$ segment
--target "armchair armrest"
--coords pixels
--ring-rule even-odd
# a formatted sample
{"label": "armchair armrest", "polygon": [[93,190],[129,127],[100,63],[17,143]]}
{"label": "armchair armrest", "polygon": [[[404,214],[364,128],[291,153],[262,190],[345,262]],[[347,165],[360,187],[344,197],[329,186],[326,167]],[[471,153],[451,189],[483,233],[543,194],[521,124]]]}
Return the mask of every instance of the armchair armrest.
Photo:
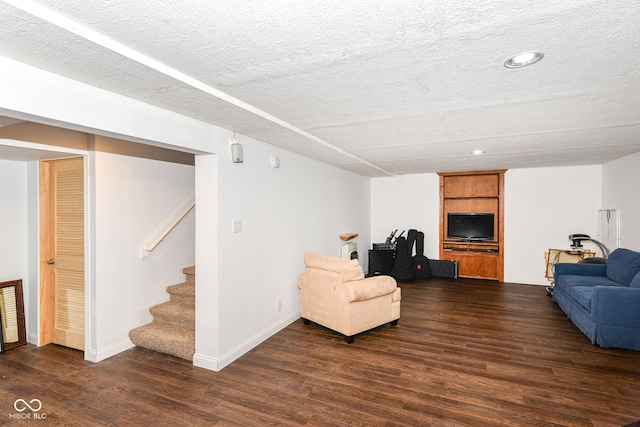
{"label": "armchair armrest", "polygon": [[390,276],[386,276],[376,276],[363,279],[345,282],[338,287],[338,294],[340,299],[346,302],[352,302],[366,300],[393,293],[397,287],[397,281]]}
{"label": "armchair armrest", "polygon": [[559,263],[555,265],[554,279],[557,281],[557,277],[561,275],[571,275],[594,276],[599,276],[606,277],[606,264],[570,263]]}
{"label": "armchair armrest", "polygon": [[640,329],[640,288],[633,288],[613,286],[595,286],[593,290],[591,314],[593,318],[597,323],[605,325],[614,325]]}

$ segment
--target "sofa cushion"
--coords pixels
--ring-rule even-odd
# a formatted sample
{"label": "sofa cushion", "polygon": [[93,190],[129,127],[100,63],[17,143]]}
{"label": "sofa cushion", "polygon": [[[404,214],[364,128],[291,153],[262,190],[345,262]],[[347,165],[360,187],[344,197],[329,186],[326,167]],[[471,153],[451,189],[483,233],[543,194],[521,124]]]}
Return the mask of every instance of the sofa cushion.
{"label": "sofa cushion", "polygon": [[637,274],[636,274],[630,283],[629,287],[636,288],[640,288],[640,272]]}
{"label": "sofa cushion", "polygon": [[364,279],[364,273],[357,259],[348,260],[341,258],[319,254],[311,252],[304,252],[304,259],[306,267],[310,268],[314,268],[322,270],[331,271],[340,274],[342,281],[348,281]]}
{"label": "sofa cushion", "polygon": [[622,248],[618,248],[611,253],[607,260],[607,277],[625,286],[629,286],[632,280],[640,271],[640,253]]}
{"label": "sofa cushion", "polygon": [[600,276],[565,275],[562,275],[557,277],[556,286],[563,289],[566,293],[570,294],[571,288],[578,286],[584,287],[603,286],[613,286],[622,287],[623,285],[606,277]]}
{"label": "sofa cushion", "polygon": [[595,286],[573,286],[569,292],[570,296],[584,308],[589,312],[591,311],[591,303],[594,287]]}

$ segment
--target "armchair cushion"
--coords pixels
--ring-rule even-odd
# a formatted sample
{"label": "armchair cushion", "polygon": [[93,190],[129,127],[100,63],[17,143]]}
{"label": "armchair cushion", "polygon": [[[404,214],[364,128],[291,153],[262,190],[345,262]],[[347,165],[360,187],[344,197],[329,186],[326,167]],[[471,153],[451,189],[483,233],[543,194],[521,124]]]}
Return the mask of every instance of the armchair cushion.
{"label": "armchair cushion", "polygon": [[395,291],[397,287],[396,281],[391,276],[373,276],[365,279],[345,282],[338,287],[339,296],[342,301],[348,302],[361,301],[389,294]]}
{"label": "armchair cushion", "polygon": [[314,268],[327,271],[331,271],[337,273],[341,276],[342,281],[351,281],[364,279],[364,273],[357,259],[348,260],[344,259],[311,252],[304,252],[304,258],[305,264],[307,268]]}

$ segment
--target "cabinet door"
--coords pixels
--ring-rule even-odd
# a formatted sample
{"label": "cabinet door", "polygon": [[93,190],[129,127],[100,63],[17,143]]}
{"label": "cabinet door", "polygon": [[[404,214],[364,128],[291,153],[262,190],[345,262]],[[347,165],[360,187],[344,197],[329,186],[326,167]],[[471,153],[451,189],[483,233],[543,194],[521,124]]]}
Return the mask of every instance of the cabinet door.
{"label": "cabinet door", "polygon": [[499,280],[498,269],[498,262],[499,258],[497,254],[482,254],[471,252],[458,252],[452,251],[444,253],[444,259],[458,261],[459,265],[459,277],[484,279],[493,280]]}
{"label": "cabinet door", "polygon": [[463,175],[443,176],[444,197],[448,198],[465,197],[463,198],[474,197],[497,197],[500,193],[500,174]]}

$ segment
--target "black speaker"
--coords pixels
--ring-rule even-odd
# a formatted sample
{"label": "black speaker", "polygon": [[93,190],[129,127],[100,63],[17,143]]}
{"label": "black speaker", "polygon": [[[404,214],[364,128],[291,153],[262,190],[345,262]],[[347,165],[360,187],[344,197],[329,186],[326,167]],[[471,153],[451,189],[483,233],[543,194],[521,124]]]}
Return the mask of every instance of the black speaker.
{"label": "black speaker", "polygon": [[458,261],[444,260],[437,260],[429,259],[429,268],[432,276],[435,277],[447,278],[451,278],[458,279]]}
{"label": "black speaker", "polygon": [[394,250],[368,250],[369,270],[368,276],[381,275],[389,275],[393,269],[394,263]]}

